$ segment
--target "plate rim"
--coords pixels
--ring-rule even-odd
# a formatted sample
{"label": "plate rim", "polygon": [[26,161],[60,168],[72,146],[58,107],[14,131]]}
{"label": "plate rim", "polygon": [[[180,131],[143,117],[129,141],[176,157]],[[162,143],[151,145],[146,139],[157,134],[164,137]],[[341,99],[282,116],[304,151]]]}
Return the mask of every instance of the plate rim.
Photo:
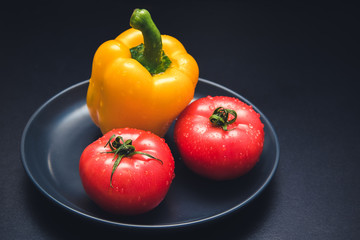
{"label": "plate rim", "polygon": [[262,185],[244,201],[227,210],[211,216],[185,222],[166,224],[160,224],[156,225],[152,224],[148,225],[142,224],[136,224],[124,223],[108,220],[90,215],[75,209],[58,200],[44,189],[31,172],[26,159],[25,149],[26,137],[31,125],[42,110],[53,101],[65,93],[75,88],[89,83],[89,80],[85,80],[67,87],[50,98],[41,105],[31,116],[27,122],[21,136],[20,148],[22,165],[30,179],[40,192],[63,208],[72,213],[80,215],[88,219],[105,224],[108,224],[113,226],[130,228],[145,229],[160,229],[167,228],[165,229],[184,227],[208,222],[223,217],[240,209],[259,196],[268,185],[275,174],[279,164],[280,156],[280,147],[277,135],[273,126],[266,116],[253,104],[247,99],[238,93],[218,83],[201,78],[198,81],[219,88],[228,92],[239,98],[247,104],[252,106],[255,111],[259,113],[261,117],[271,131],[274,138],[276,155],[274,164],[270,173]]}

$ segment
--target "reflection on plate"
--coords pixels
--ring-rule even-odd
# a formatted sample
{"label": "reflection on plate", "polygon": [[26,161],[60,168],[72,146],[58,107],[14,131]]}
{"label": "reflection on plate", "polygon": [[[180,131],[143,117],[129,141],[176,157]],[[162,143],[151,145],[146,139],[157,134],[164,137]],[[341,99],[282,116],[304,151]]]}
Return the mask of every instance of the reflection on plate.
{"label": "reflection on plate", "polygon": [[[106,213],[96,206],[87,196],[82,186],[78,171],[79,158],[84,148],[89,144],[101,136],[101,133],[91,120],[86,105],[86,96],[88,81],[84,81],[63,91],[52,98],[36,111],[29,121],[24,130],[21,142],[21,154],[24,167],[31,180],[45,195],[64,208],[72,212],[93,220],[121,227],[140,228],[161,228],[182,227],[206,222],[218,219],[243,207],[258,195],[267,185],[273,176],[279,162],[279,145],[276,134],[268,119],[254,106],[255,110],[261,114],[261,119],[264,124],[265,136],[264,149],[259,162],[249,173],[239,179],[225,182],[216,182],[199,177],[188,170],[183,164],[174,144],[173,137],[173,125],[164,138],[171,148],[175,161],[175,172],[176,176],[166,198],[157,208],[143,215],[130,217],[119,217]],[[251,103],[235,92],[222,86],[203,79],[199,79],[194,99],[212,95],[233,96],[251,105]]]}

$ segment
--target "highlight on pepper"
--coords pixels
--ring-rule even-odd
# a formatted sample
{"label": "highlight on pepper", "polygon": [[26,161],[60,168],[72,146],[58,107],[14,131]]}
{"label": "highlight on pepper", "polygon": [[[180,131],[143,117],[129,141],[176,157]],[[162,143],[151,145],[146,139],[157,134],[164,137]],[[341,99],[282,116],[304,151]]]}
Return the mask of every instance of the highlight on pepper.
{"label": "highlight on pepper", "polygon": [[150,131],[163,138],[171,124],[193,98],[199,75],[198,65],[195,60],[186,50],[179,40],[167,35],[161,35],[147,10],[143,9],[135,9],[130,19],[130,28],[114,39],[105,42],[97,49],[93,61],[92,71],[87,94],[87,105],[93,122],[105,133],[115,128],[128,127]]}

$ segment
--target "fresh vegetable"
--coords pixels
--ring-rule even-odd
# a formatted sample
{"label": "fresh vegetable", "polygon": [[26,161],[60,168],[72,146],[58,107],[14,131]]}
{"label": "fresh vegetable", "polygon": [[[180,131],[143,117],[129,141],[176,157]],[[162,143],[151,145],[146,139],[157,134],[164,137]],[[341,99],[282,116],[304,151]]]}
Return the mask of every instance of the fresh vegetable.
{"label": "fresh vegetable", "polygon": [[250,171],[258,161],[263,149],[264,137],[263,125],[260,119],[260,115],[254,111],[252,107],[242,102],[236,98],[221,96],[212,97],[208,96],[197,100],[191,103],[180,115],[175,125],[174,136],[175,141],[184,162],[194,172],[206,177],[217,180],[234,179]]}
{"label": "fresh vegetable", "polygon": [[92,72],[87,95],[87,104],[92,120],[105,133],[115,128],[131,127],[150,131],[160,136],[164,136],[173,121],[188,104],[192,100],[198,79],[199,72],[197,63],[186,51],[182,44],[174,38],[166,35],[162,35],[154,24],[148,11],[136,9],[131,16],[130,23],[132,28],[119,35],[116,39],[107,41],[100,46],[94,56]]}
{"label": "fresh vegetable", "polygon": [[81,156],[79,166],[80,175],[84,189],[91,199],[102,208],[110,213],[126,215],[131,215],[140,214],[149,211],[159,205],[166,195],[174,177],[174,159],[168,146],[162,138],[148,131],[127,128],[122,129],[115,129],[109,132],[85,148]]}

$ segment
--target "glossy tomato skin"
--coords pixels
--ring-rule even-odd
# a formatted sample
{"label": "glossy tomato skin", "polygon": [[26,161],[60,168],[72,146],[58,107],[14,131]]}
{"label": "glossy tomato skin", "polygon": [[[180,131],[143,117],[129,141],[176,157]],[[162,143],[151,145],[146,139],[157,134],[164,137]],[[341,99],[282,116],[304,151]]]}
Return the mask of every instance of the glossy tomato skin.
{"label": "glossy tomato skin", "polygon": [[[184,163],[192,170],[196,173],[205,177],[216,180],[227,180],[236,178],[243,175],[251,170],[258,161],[263,150],[264,136],[263,124],[260,119],[260,115],[250,106],[236,98],[221,96],[213,97],[209,96],[197,100],[193,102],[181,113],[176,122],[174,132],[174,139]],[[215,126],[210,122],[209,118],[217,107],[222,107],[236,111],[237,115],[236,121],[228,126],[229,131],[224,131],[221,127]]]}
{"label": "glossy tomato skin", "polygon": [[[115,129],[109,132],[88,146],[83,152],[80,159],[79,167],[80,175],[84,189],[91,199],[106,211],[114,214],[129,215],[134,215],[144,213],[151,210],[160,204],[165,197],[168,191],[174,176],[174,159],[168,146],[163,139],[152,133],[135,129],[125,128],[123,129]],[[149,154],[161,160],[162,162],[140,154],[136,154],[130,157],[124,157],[115,171],[113,175],[112,182],[113,187],[110,186],[110,177],[115,159],[113,153],[104,153],[110,150],[109,146],[104,148],[110,137],[115,134],[117,136],[122,136],[124,140],[131,139],[132,143],[136,150]]]}

